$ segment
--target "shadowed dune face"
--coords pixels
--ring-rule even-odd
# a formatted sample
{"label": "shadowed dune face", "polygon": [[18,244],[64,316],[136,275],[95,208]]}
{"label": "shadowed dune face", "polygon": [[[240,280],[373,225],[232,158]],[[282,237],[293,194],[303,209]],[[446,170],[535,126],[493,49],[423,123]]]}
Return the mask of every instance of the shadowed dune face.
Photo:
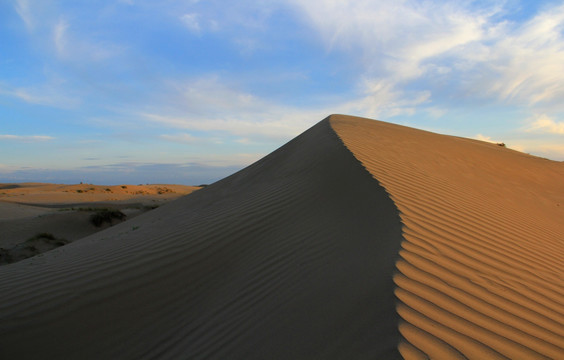
{"label": "shadowed dune face", "polygon": [[25,359],[46,358],[109,358],[136,359],[140,358],[329,359],[398,358],[398,318],[395,308],[393,274],[402,237],[398,210],[385,191],[347,150],[325,120],[262,160],[232,176],[170,204],[82,240],[34,258],[0,268],[0,357]]}
{"label": "shadowed dune face", "polygon": [[564,359],[564,164],[531,156],[486,143],[436,134],[371,120],[337,115],[331,117],[331,124],[346,146],[363,165],[386,189],[400,210],[405,237],[397,266],[399,272],[395,277],[398,312],[402,319],[399,328],[404,339],[399,348],[403,357],[409,359],[435,358],[440,359]]}

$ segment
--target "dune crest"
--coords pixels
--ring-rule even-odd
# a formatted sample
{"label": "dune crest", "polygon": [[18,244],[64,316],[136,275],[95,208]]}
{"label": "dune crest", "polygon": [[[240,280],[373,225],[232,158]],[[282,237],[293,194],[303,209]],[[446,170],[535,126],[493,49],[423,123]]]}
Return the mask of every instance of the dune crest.
{"label": "dune crest", "polygon": [[387,191],[400,211],[404,236],[395,278],[398,312],[402,319],[399,326],[403,339],[398,348],[405,359],[466,359],[564,359],[564,163],[538,158],[483,142],[437,134],[367,119],[333,115],[329,121],[345,145]]}
{"label": "dune crest", "polygon": [[36,359],[40,358],[73,359],[207,359],[397,359],[399,335],[395,305],[393,274],[402,237],[399,212],[385,191],[348,151],[325,120],[246,169],[181,199],[96,234],[42,255],[0,268],[0,358]]}

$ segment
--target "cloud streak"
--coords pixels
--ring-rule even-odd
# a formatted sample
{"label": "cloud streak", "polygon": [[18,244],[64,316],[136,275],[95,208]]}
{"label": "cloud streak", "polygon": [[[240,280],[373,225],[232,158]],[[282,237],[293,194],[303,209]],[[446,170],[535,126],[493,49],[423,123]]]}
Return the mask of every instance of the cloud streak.
{"label": "cloud streak", "polygon": [[80,99],[76,97],[72,97],[67,95],[61,84],[57,81],[50,80],[46,83],[29,87],[20,87],[10,88],[0,83],[0,95],[3,95],[18,99],[30,104],[47,106],[65,109],[67,109],[75,107],[81,103]]}
{"label": "cloud streak", "polygon": [[51,136],[39,135],[26,136],[16,135],[4,134],[0,134],[0,141],[8,141],[29,142],[42,142],[54,140],[55,138]]}
{"label": "cloud streak", "polygon": [[176,134],[172,135],[166,134],[160,135],[160,138],[166,141],[170,141],[180,143],[194,143],[198,142],[198,138],[187,133],[182,133],[184,134]]}
{"label": "cloud streak", "polygon": [[295,2],[295,6],[303,12],[313,28],[318,32],[330,51],[342,51],[361,56],[365,77],[388,81],[396,87],[404,86],[411,81],[424,78],[428,84],[437,83],[430,76],[443,80],[450,77],[457,80],[459,84],[449,83],[462,93],[471,94],[478,98],[484,95],[494,95],[505,101],[517,104],[539,105],[564,98],[564,74],[561,70],[564,62],[564,5],[548,8],[524,23],[516,23],[503,18],[506,10],[496,2],[491,2],[488,7],[474,8],[466,2],[428,2],[414,3],[405,1],[391,2],[366,1],[340,2],[318,0],[305,2]]}
{"label": "cloud streak", "polygon": [[223,133],[245,137],[263,137],[271,139],[288,139],[297,135],[327,114],[319,110],[305,110],[277,104],[238,89],[223,82],[216,76],[197,79],[188,79],[183,81],[171,80],[167,81],[163,91],[168,102],[164,107],[159,101],[157,105],[149,106],[147,110],[135,114],[147,122],[160,125],[165,127],[212,133]]}
{"label": "cloud streak", "polygon": [[473,10],[450,2],[422,2],[416,3],[404,1],[389,2],[361,0],[353,2],[338,2],[327,0],[316,0],[307,2],[293,1],[294,5],[303,12],[310,23],[317,30],[330,51],[339,50],[360,54],[366,73],[375,76],[388,76],[395,81],[404,81],[422,76],[426,72],[425,61],[437,57],[464,45],[483,39],[486,33],[486,24],[491,13]]}
{"label": "cloud streak", "polygon": [[28,31],[33,31],[35,27],[33,17],[31,12],[30,5],[28,0],[17,0],[15,4],[15,9],[17,13],[23,21]]}

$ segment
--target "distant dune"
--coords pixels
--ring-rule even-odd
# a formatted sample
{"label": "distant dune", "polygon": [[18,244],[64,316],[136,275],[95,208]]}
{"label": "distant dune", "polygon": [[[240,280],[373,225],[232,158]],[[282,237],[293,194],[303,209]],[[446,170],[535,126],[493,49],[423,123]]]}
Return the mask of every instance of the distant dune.
{"label": "distant dune", "polygon": [[40,233],[47,233],[70,242],[84,237],[104,229],[108,224],[104,224],[98,227],[92,224],[90,220],[91,216],[95,210],[114,209],[123,212],[127,218],[132,218],[144,212],[197,190],[199,187],[180,185],[163,185],[159,184],[143,185],[122,185],[106,186],[87,184],[66,185],[62,184],[36,183],[13,183],[9,184],[0,184],[0,266],[5,260],[2,255],[3,249],[11,249]]}
{"label": "distant dune", "polygon": [[333,115],[246,169],[176,201],[68,245],[20,262],[0,267],[0,358],[12,359],[179,359],[426,359],[564,359],[564,164],[523,154],[493,144],[442,135],[361,118]]}

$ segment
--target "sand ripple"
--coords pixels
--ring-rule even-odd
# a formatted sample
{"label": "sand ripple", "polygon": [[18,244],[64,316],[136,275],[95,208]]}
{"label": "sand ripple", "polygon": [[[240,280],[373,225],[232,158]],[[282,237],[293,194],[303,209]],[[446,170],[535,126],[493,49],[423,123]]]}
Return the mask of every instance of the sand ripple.
{"label": "sand ripple", "polygon": [[437,358],[506,359],[564,359],[564,242],[564,164],[530,156],[487,143],[435,134],[390,124],[345,116],[332,116],[331,124],[345,144],[389,193],[401,212],[405,240],[400,251],[401,260],[397,263],[396,292],[399,302],[397,310],[403,320],[399,326],[403,338],[399,350],[405,359]]}

